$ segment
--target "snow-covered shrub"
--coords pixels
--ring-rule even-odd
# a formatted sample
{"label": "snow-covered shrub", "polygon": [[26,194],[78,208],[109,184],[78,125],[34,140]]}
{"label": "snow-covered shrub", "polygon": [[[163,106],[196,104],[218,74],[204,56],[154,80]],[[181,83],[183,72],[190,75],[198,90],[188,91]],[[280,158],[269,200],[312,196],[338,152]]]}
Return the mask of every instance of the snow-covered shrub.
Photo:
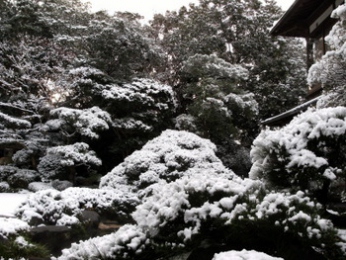
{"label": "snow-covered shrub", "polygon": [[0,181],[4,181],[7,180],[8,177],[16,173],[17,173],[18,169],[17,167],[11,166],[0,166]]}
{"label": "snow-covered shrub", "polygon": [[[3,240],[0,244],[0,260],[24,260],[32,258],[33,255],[39,258],[46,258],[50,255],[48,250],[45,246],[36,244],[28,240],[27,230],[19,230],[20,234],[15,233],[11,235],[8,239]],[[10,225],[15,223],[15,221],[8,221]],[[3,224],[5,223],[0,223]]]}
{"label": "snow-covered shrub", "polygon": [[243,162],[234,164],[230,158],[238,154],[234,149],[236,143],[249,147],[258,131],[258,105],[253,94],[247,94],[241,86],[245,86],[245,82],[249,76],[249,72],[246,68],[239,64],[234,64],[220,58],[214,54],[208,55],[196,54],[188,58],[183,64],[182,71],[182,87],[180,91],[184,113],[176,118],[176,129],[190,131],[202,137],[207,138],[217,145],[218,149],[218,155],[225,166],[240,170],[235,173],[244,176],[249,167],[244,167]]}
{"label": "snow-covered shrub", "polygon": [[18,208],[16,215],[18,216],[23,220],[29,223],[38,219],[46,224],[67,225],[71,225],[79,223],[78,215],[85,209],[93,210],[100,213],[110,213],[114,215],[122,216],[130,210],[124,205],[138,205],[137,197],[131,197],[131,194],[127,195],[115,190],[80,188],[72,187],[60,192],[52,189],[39,191],[29,195],[28,199]]}
{"label": "snow-covered shrub", "polygon": [[217,146],[217,150],[216,154],[222,161],[225,166],[235,172],[239,176],[243,177],[247,177],[250,169],[252,165],[250,157],[250,148],[244,146],[237,142],[233,140],[229,140],[222,143],[224,144]]}
{"label": "snow-covered shrub", "polygon": [[99,132],[101,132],[109,129],[109,125],[111,124],[111,118],[109,114],[96,106],[88,109],[77,109],[67,108],[63,107],[55,109],[50,112],[52,116],[58,117],[61,120],[60,125],[62,129],[67,136],[72,136],[77,133],[83,136],[88,137],[92,139],[99,139]]}
{"label": "snow-covered shrub", "polygon": [[224,97],[225,103],[228,109],[232,111],[233,117],[233,124],[238,128],[243,130],[239,131],[238,130],[238,134],[237,138],[246,144],[251,140],[251,143],[257,132],[258,127],[259,109],[259,105],[255,99],[255,95],[251,93],[243,94],[237,94],[231,93]]}
{"label": "snow-covered shrub", "polygon": [[18,234],[18,232],[23,231],[27,231],[29,228],[29,224],[21,220],[13,218],[6,218],[0,217],[0,240],[5,239],[6,239],[10,236]]}
{"label": "snow-covered shrub", "polygon": [[[130,83],[119,85],[106,85],[101,93],[102,97],[107,101],[112,102],[112,108],[116,112],[118,108],[123,112],[130,112],[134,114],[150,116],[156,115],[160,118],[152,118],[153,121],[158,120],[162,117],[165,117],[165,113],[171,114],[176,110],[177,105],[174,93],[170,86],[161,84],[160,83],[150,79],[142,79],[136,78]],[[128,111],[126,110],[130,107],[132,108]],[[119,110],[117,114],[121,113]]]}
{"label": "snow-covered shrub", "polygon": [[94,151],[89,151],[89,145],[85,143],[79,142],[81,143],[75,143],[72,145],[59,146],[48,148],[45,156],[41,158],[37,168],[44,178],[56,178],[69,179],[74,181],[76,173],[76,167],[81,166],[100,166],[102,163],[100,159],[96,156]]}
{"label": "snow-covered shrub", "polygon": [[239,251],[229,251],[216,254],[215,255],[212,260],[283,260],[283,258],[279,258],[270,256],[264,253],[253,251],[255,250],[248,251],[244,249],[245,250]]}
{"label": "snow-covered shrub", "polygon": [[40,160],[37,168],[40,173],[41,174],[43,179],[49,179],[60,178],[64,179],[68,177],[68,174],[65,166],[61,164],[63,157],[59,155],[55,154],[47,154],[40,159]]}
{"label": "snow-covered shrub", "polygon": [[74,259],[78,260],[89,259],[136,259],[136,258],[142,250],[149,246],[150,240],[147,235],[137,226],[128,224],[121,227],[118,232],[107,235],[100,237],[93,238],[86,241],[82,241],[79,243],[73,243],[70,248],[62,250],[62,255],[56,259]]}
{"label": "snow-covered shrub", "polygon": [[13,162],[18,166],[26,167],[25,166],[29,167],[33,165],[32,164],[34,157],[34,150],[25,148],[16,152],[12,157]]}
{"label": "snow-covered shrub", "polygon": [[22,169],[20,169],[18,168],[16,173],[12,175],[8,176],[7,181],[12,188],[19,189],[26,189],[31,182],[39,181],[40,180],[40,176],[38,172],[34,170]]}
{"label": "snow-covered shrub", "polygon": [[29,121],[11,116],[0,112],[0,129],[2,129],[5,127],[12,128],[10,129],[25,128],[29,128],[31,127],[31,123]]}
{"label": "snow-covered shrub", "polygon": [[3,181],[0,181],[0,192],[6,192],[10,191],[10,186],[7,182]]}
{"label": "snow-covered shrub", "polygon": [[[55,111],[67,113],[72,121],[62,126],[66,136],[71,136],[76,130],[80,135],[91,137],[95,132],[100,135],[97,141],[93,140],[87,141],[102,158],[113,158],[112,161],[107,160],[103,166],[106,172],[121,162],[127,156],[144,145],[149,140],[157,136],[164,130],[172,126],[173,122],[172,118],[178,105],[173,88],[151,79],[145,78],[135,78],[130,81],[122,82],[117,81],[108,76],[104,72],[88,67],[81,67],[70,71],[70,78],[66,82],[73,82],[65,87],[71,90],[71,96],[67,98],[67,104],[75,109],[58,109],[51,112],[55,115]],[[81,125],[79,117],[74,115],[78,111],[89,111],[90,106],[98,107],[108,114],[107,120],[103,120],[107,123],[109,131],[100,132],[89,128],[98,121],[89,121],[90,127],[84,121]],[[87,128],[93,131],[86,132]]]}
{"label": "snow-covered shrub", "polygon": [[174,255],[174,252],[189,251],[197,246],[203,241],[207,241],[212,245],[227,245],[230,249],[238,247],[245,247],[271,254],[280,255],[286,253],[280,250],[280,243],[290,243],[294,241],[298,253],[304,260],[304,253],[299,251],[313,246],[324,251],[325,255],[332,255],[339,260],[343,255],[339,247],[334,245],[338,238],[330,221],[320,217],[318,213],[321,206],[312,201],[301,192],[294,194],[274,193],[266,193],[262,186],[261,182],[248,179],[244,180],[234,177],[234,179],[221,176],[215,171],[206,171],[198,175],[185,176],[173,182],[167,183],[158,183],[151,186],[151,194],[139,205],[132,215],[137,225],[125,225],[115,233],[106,236],[93,238],[77,244],[72,244],[71,248],[63,250],[63,254],[60,259],[75,259],[96,258],[119,259],[141,259],[145,256],[149,256],[153,259],[157,258],[164,251]]}
{"label": "snow-covered shrub", "polygon": [[141,150],[136,151],[126,158],[123,163],[117,166],[109,173],[101,179],[100,186],[102,188],[110,187],[116,189],[123,189],[127,192],[136,192],[147,187],[152,184],[163,181],[170,182],[187,175],[195,175],[204,170],[216,171],[220,173],[224,173],[229,172],[223,165],[221,161],[215,155],[216,146],[208,140],[199,137],[195,134],[183,131],[166,130],[158,137],[153,139],[143,146]]}
{"label": "snow-covered shrub", "polygon": [[47,144],[49,143],[48,138],[44,137],[40,132],[34,131],[37,133],[33,134],[29,134],[25,135],[25,139],[21,141],[23,145],[23,148],[17,151],[13,154],[12,159],[16,166],[23,168],[36,169],[37,167],[38,162],[39,158],[43,156],[46,150]]}
{"label": "snow-covered shrub", "polygon": [[198,131],[196,123],[196,119],[194,116],[187,114],[181,114],[175,118],[175,127],[177,130],[186,131],[198,134]]}
{"label": "snow-covered shrub", "polygon": [[346,12],[346,5],[342,4],[332,13],[331,17],[339,20],[334,26],[327,37],[325,39],[330,49],[323,57],[310,68],[308,78],[309,85],[322,84],[324,94],[323,99],[317,104],[321,107],[336,106],[346,106],[346,94],[345,90],[346,86],[346,76],[345,72],[346,64]]}
{"label": "snow-covered shrub", "polygon": [[[304,190],[309,188],[324,191],[328,188],[328,184],[333,181],[337,181],[345,178],[346,162],[345,152],[346,150],[346,107],[338,107],[334,108],[327,108],[315,110],[311,109],[299,115],[295,118],[287,125],[280,129],[274,130],[264,129],[253,143],[251,154],[253,165],[250,172],[251,179],[261,179],[273,185],[283,188],[290,188],[294,190],[300,189]],[[326,193],[322,199],[326,199]]]}
{"label": "snow-covered shrub", "polygon": [[[158,137],[150,141],[140,150],[127,157],[124,162],[117,166],[109,173],[101,179],[100,190],[86,190],[85,193],[98,194],[94,196],[101,196],[103,191],[106,195],[110,193],[114,197],[109,207],[109,212],[113,211],[113,217],[121,219],[125,217],[129,218],[135,206],[141,203],[141,199],[151,193],[151,184],[158,183],[162,184],[187,176],[193,176],[209,172],[223,176],[227,179],[236,178],[234,174],[223,166],[221,162],[215,155],[216,146],[208,140],[200,138],[194,134],[182,131],[166,130]],[[75,206],[79,203],[84,204],[78,200],[84,200],[82,195],[73,195],[74,192],[80,194],[83,190],[68,189],[60,193],[56,191],[47,192],[47,191],[38,192],[30,197],[26,205],[22,207],[24,210],[22,214],[24,219],[30,219],[30,212],[37,212],[34,214],[39,214],[40,218],[54,223],[62,220],[65,212],[72,212],[74,217],[84,206]],[[50,154],[51,149],[56,150],[55,147],[48,149],[48,154],[40,161],[39,168],[46,177],[53,176],[57,171],[54,166],[60,171],[64,163],[68,159],[61,154]],[[56,199],[56,197],[60,197],[68,199]],[[82,158],[81,154],[77,158]]]}
{"label": "snow-covered shrub", "polygon": [[108,112],[112,115],[112,127],[117,135],[113,145],[112,150],[119,154],[127,156],[135,150],[138,149],[149,140],[158,135],[163,130],[170,127],[173,123],[172,118],[177,107],[177,104],[173,89],[169,86],[165,85],[153,80],[152,79],[134,79],[132,82],[124,84],[114,84],[104,85],[100,94]]}
{"label": "snow-covered shrub", "polygon": [[38,172],[33,170],[23,169],[17,168],[19,167],[9,166],[0,166],[0,183],[2,183],[0,190],[2,189],[7,190],[26,189],[31,182],[38,181],[40,180],[40,176]]}
{"label": "snow-covered shrub", "polygon": [[249,74],[248,70],[241,66],[242,65],[234,64],[228,62],[214,54],[210,55],[196,54],[187,59],[184,63],[182,70],[184,74],[189,77],[193,76],[194,77],[198,78],[207,76],[211,78],[226,78],[234,82],[243,79],[247,79]]}

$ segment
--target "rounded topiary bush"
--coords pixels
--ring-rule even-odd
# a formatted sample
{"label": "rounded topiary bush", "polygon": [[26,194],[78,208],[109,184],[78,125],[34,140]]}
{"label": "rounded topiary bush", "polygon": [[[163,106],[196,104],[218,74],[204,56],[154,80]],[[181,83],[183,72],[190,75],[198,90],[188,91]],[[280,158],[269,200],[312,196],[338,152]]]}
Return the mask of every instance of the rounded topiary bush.
{"label": "rounded topiary bush", "polygon": [[43,179],[53,179],[68,180],[74,182],[78,174],[77,168],[82,166],[86,166],[90,171],[92,167],[98,167],[102,165],[102,161],[97,157],[95,152],[89,149],[89,145],[83,142],[79,142],[71,145],[59,146],[52,147],[47,149],[46,155],[41,158],[38,165],[38,169]]}
{"label": "rounded topiary bush", "polygon": [[129,192],[137,192],[155,183],[162,182],[169,182],[174,181],[184,176],[198,174],[200,171],[207,170],[234,175],[232,172],[226,169],[219,158],[215,155],[216,147],[213,143],[206,139],[201,138],[194,134],[184,131],[166,130],[158,137],[153,139],[143,146],[141,150],[136,151],[126,158],[123,163],[117,166],[109,173],[101,179],[100,188],[106,188],[123,189]]}

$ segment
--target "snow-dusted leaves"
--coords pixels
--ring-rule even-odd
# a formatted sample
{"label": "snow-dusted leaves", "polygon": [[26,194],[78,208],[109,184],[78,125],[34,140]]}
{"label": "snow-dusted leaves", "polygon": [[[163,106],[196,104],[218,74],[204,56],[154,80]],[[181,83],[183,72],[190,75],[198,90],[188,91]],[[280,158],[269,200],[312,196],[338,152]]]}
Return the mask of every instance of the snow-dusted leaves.
{"label": "snow-dusted leaves", "polygon": [[69,174],[75,175],[76,174],[73,169],[78,166],[84,165],[92,167],[93,166],[98,166],[102,165],[102,161],[97,157],[94,151],[89,151],[89,145],[85,143],[75,143],[71,145],[59,146],[52,147],[47,149],[46,155],[41,158],[37,168],[42,176],[42,177],[47,178],[73,179],[76,176],[69,176]]}
{"label": "snow-dusted leaves", "polygon": [[325,39],[330,49],[324,54],[320,60],[310,67],[308,77],[308,81],[311,86],[318,85],[322,85],[325,94],[321,102],[317,102],[320,107],[340,106],[341,105],[346,106],[346,100],[345,88],[346,80],[345,82],[346,50],[346,28],[345,24],[346,18],[346,5],[342,4],[336,9],[332,13],[331,17],[339,20],[333,27],[328,35]]}
{"label": "snow-dusted leaves", "polygon": [[[116,233],[74,244],[68,249],[64,250],[60,259],[72,258],[76,259],[106,257],[110,259],[133,259],[134,256],[139,257],[149,252],[155,256],[155,250],[160,250],[164,248],[170,252],[183,248],[197,241],[201,237],[214,243],[227,243],[231,247],[231,241],[239,240],[231,234],[246,234],[245,230],[251,228],[250,236],[275,231],[273,234],[279,234],[281,238],[287,234],[294,236],[296,240],[304,240],[308,245],[320,248],[323,243],[326,254],[342,254],[340,248],[334,247],[334,243],[337,238],[330,220],[323,219],[318,215],[319,205],[312,201],[301,192],[294,195],[274,192],[266,194],[260,181],[233,179],[228,179],[211,170],[203,174],[187,176],[170,183],[158,183],[151,186],[151,192],[137,208],[132,215],[137,224],[123,226]],[[270,241],[274,244],[277,239],[274,235]]]}
{"label": "snow-dusted leaves", "polygon": [[240,80],[247,79],[249,74],[248,70],[241,66],[237,64],[232,64],[220,58],[213,54],[209,55],[195,54],[197,55],[192,56],[186,61],[185,61],[182,69],[184,73],[191,75],[198,78],[202,77],[221,78],[236,81]]}
{"label": "snow-dusted leaves", "polygon": [[94,107],[87,109],[79,110],[81,109],[74,109],[62,107],[51,111],[51,115],[57,117],[62,121],[60,125],[64,131],[65,131],[70,135],[75,133],[79,133],[80,135],[95,139],[99,138],[99,132],[103,131],[108,130],[111,123],[111,118],[109,114],[98,107]]}
{"label": "snow-dusted leaves", "polygon": [[147,112],[144,110],[155,110],[153,116],[157,115],[157,113],[171,113],[175,111],[177,105],[174,93],[171,87],[167,85],[160,84],[160,83],[150,79],[140,79],[136,78],[131,83],[119,85],[106,85],[102,93],[102,97],[106,100],[112,101],[114,105],[118,104],[122,104],[126,108],[131,105],[131,111],[139,113],[140,112]]}
{"label": "snow-dusted leaves", "polygon": [[140,150],[136,151],[125,159],[124,162],[117,166],[109,173],[101,179],[100,187],[111,187],[116,189],[128,187],[125,190],[133,190],[142,189],[154,183],[161,181],[168,182],[173,181],[185,175],[197,175],[203,171],[216,171],[219,173],[229,173],[215,154],[216,146],[208,140],[203,139],[194,134],[183,131],[166,130],[158,137],[150,141]]}
{"label": "snow-dusted leaves", "polygon": [[314,110],[311,109],[301,114],[295,118],[286,126],[280,129],[274,130],[264,129],[253,143],[253,147],[251,153],[252,160],[254,164],[250,172],[250,177],[254,179],[265,179],[273,184],[286,187],[297,186],[304,189],[309,181],[329,180],[331,181],[344,176],[345,172],[345,154],[341,151],[345,151],[346,143],[345,137],[346,131],[346,107],[337,107]]}
{"label": "snow-dusted leaves", "polygon": [[17,128],[29,128],[31,127],[31,123],[29,121],[11,116],[4,113],[0,112],[0,129],[2,129],[5,127],[16,129]]}
{"label": "snow-dusted leaves", "polygon": [[45,190],[30,194],[28,198],[19,208],[16,214],[23,220],[29,223],[35,218],[39,219],[46,224],[67,225],[71,225],[79,223],[78,215],[85,209],[92,209],[100,213],[107,211],[113,211],[120,215],[124,214],[122,210],[121,206],[125,201],[129,206],[130,202],[137,204],[136,198],[131,197],[116,190],[104,189],[99,189],[79,188],[73,187],[60,192],[56,190]]}
{"label": "snow-dusted leaves", "polygon": [[81,164],[85,164],[99,166],[102,164],[101,160],[96,156],[94,152],[89,150],[89,145],[85,143],[74,143],[73,145],[69,145],[52,147],[47,149],[47,155],[54,155],[61,156],[61,161],[60,161],[62,166],[75,166]]}
{"label": "snow-dusted leaves", "polygon": [[29,225],[25,222],[21,220],[13,218],[8,218],[0,217],[0,239],[7,239],[9,236],[17,234],[21,231],[25,231],[29,230]]}

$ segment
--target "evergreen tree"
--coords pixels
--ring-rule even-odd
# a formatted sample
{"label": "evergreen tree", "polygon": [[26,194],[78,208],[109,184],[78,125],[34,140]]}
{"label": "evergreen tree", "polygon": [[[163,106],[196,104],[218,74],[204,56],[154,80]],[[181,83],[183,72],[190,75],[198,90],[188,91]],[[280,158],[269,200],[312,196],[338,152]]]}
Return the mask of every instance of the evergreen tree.
{"label": "evergreen tree", "polygon": [[[182,70],[184,62],[194,55],[199,54],[207,55],[214,54],[232,64],[239,64],[248,69],[249,73],[247,82],[242,86],[243,90],[253,92],[259,105],[261,118],[266,118],[291,108],[300,101],[299,97],[304,96],[305,80],[304,61],[299,53],[303,53],[303,45],[295,41],[271,37],[269,33],[272,24],[283,14],[273,0],[262,2],[257,0],[237,1],[215,0],[201,0],[199,5],[190,5],[189,8],[183,7],[177,12],[168,12],[164,15],[156,15],[151,23],[153,35],[167,54],[165,66],[157,69],[160,78],[165,80],[175,87],[184,106],[185,101],[182,95],[188,79],[182,77]],[[273,103],[269,97],[276,97]],[[280,98],[280,103],[276,102]]]}
{"label": "evergreen tree", "polygon": [[309,73],[308,81],[310,85],[321,84],[323,88],[323,96],[320,100],[318,105],[321,107],[336,106],[346,106],[346,98],[345,87],[346,83],[345,79],[346,57],[345,59],[346,39],[345,35],[346,27],[345,23],[346,19],[346,5],[342,5],[333,12],[332,17],[339,20],[334,26],[329,34],[326,38],[326,41],[330,49],[322,58],[321,60],[316,63],[310,68]]}

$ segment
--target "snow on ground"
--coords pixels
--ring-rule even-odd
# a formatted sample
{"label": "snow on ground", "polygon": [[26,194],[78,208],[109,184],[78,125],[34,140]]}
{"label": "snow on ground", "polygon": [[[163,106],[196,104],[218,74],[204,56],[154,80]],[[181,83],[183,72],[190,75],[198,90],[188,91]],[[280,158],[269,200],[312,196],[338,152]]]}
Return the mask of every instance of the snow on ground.
{"label": "snow on ground", "polygon": [[27,199],[28,195],[28,194],[5,193],[0,193],[0,217],[14,217],[15,210],[19,207],[19,205]]}
{"label": "snow on ground", "polygon": [[25,222],[14,217],[16,209],[18,208],[20,204],[26,200],[28,195],[26,194],[3,193],[0,193],[0,238],[5,238],[10,235],[15,234],[19,231],[29,229],[29,225]]}

